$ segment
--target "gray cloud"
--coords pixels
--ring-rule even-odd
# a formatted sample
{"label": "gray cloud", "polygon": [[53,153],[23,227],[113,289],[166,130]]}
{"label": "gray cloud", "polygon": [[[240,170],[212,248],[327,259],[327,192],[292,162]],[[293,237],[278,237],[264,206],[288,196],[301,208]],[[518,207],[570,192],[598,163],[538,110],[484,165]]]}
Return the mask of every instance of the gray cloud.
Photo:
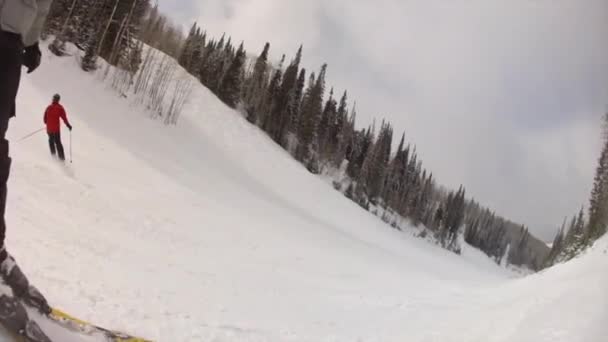
{"label": "gray cloud", "polygon": [[225,32],[237,40],[244,40],[250,52],[257,54],[267,40],[272,44],[272,56],[278,59],[283,52],[291,57],[300,43],[304,43],[306,67],[317,69],[324,61],[329,63],[328,81],[339,91],[347,87],[352,98],[357,100],[362,125],[384,117],[393,122],[398,130],[405,130],[408,139],[416,144],[426,166],[434,172],[442,183],[452,187],[465,183],[469,194],[507,217],[529,225],[534,232],[548,240],[565,215],[574,214],[587,200],[600,143],[599,131],[601,116],[608,108],[608,3],[604,0],[437,1],[361,0],[303,1],[268,0],[214,0],[169,2],[161,0],[161,7],[183,19],[196,20],[212,34],[218,36]]}

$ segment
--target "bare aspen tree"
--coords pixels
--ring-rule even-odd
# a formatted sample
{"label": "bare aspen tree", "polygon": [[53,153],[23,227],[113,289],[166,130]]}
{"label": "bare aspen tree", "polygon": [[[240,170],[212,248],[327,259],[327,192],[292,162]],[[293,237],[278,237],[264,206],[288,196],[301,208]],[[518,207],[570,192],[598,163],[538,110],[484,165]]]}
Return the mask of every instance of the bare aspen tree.
{"label": "bare aspen tree", "polygon": [[160,64],[156,70],[152,79],[148,93],[149,100],[148,104],[148,108],[152,110],[158,116],[162,117],[163,113],[163,107],[165,95],[169,86],[170,81],[175,72],[176,68],[177,68],[172,58],[164,55],[161,60]]}
{"label": "bare aspen tree", "polygon": [[154,61],[157,54],[157,50],[150,48],[146,51],[146,56],[142,64],[138,73],[137,80],[135,84],[134,91],[135,94],[142,93],[146,92],[151,79],[154,67]]}
{"label": "bare aspen tree", "polygon": [[176,124],[180,114],[184,106],[192,91],[193,85],[192,78],[185,74],[182,78],[175,83],[174,89],[168,111],[165,116],[165,124]]}
{"label": "bare aspen tree", "polygon": [[100,55],[101,49],[105,40],[105,38],[112,22],[114,19],[115,14],[120,0],[116,0],[115,4],[113,8],[112,13],[109,18],[104,30],[102,33],[98,46],[96,53],[96,55]]}

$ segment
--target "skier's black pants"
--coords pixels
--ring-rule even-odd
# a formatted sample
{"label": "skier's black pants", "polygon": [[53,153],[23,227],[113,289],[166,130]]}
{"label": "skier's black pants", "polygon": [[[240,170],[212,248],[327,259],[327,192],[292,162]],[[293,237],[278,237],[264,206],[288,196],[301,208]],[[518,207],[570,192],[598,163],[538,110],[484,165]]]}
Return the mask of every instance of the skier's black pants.
{"label": "skier's black pants", "polygon": [[[11,159],[9,156],[9,143],[6,139],[6,134],[8,127],[10,118],[15,115],[15,101],[20,81],[23,51],[23,47],[20,36],[12,33],[0,31],[0,247],[4,247],[5,233],[6,233],[5,212],[7,196],[7,183],[10,173]],[[4,260],[6,253],[3,249],[0,253],[0,261]]]}
{"label": "skier's black pants", "polygon": [[51,154],[53,155],[57,152],[58,156],[61,160],[65,160],[65,159],[64,149],[61,141],[60,133],[59,132],[53,133],[48,132],[49,140],[49,145]]}

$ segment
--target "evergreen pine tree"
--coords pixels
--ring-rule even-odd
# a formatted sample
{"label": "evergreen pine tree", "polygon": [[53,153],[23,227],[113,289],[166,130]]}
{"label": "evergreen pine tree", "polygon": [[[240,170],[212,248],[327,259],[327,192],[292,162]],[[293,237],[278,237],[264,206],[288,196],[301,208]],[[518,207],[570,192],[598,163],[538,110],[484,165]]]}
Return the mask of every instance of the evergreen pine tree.
{"label": "evergreen pine tree", "polygon": [[204,70],[205,80],[204,84],[216,95],[222,80],[226,61],[224,53],[225,53],[226,40],[225,36],[222,36],[219,42],[215,45],[213,50],[207,58],[206,62],[206,66],[201,69],[201,76],[203,73],[203,68]]}
{"label": "evergreen pine tree", "polygon": [[197,28],[192,44],[190,55],[190,59],[188,62],[188,66],[187,70],[193,75],[199,75],[201,66],[200,60],[204,54],[205,44],[206,46],[206,34],[201,32],[200,28]]}
{"label": "evergreen pine tree", "polygon": [[608,112],[604,118],[604,131],[603,133],[604,145],[599,159],[590,200],[589,217],[589,227],[587,239],[588,241],[592,241],[600,237],[605,234],[608,223]]}
{"label": "evergreen pine tree", "polygon": [[193,62],[193,53],[196,35],[198,29],[196,21],[191,27],[188,35],[184,43],[182,50],[178,59],[178,63],[187,70],[189,70]]}
{"label": "evergreen pine tree", "polygon": [[85,41],[85,53],[81,62],[81,68],[85,71],[94,71],[97,67],[97,54],[100,42],[100,31],[103,26],[102,17],[103,19],[103,1],[99,0],[94,2],[94,5],[88,8],[88,16],[86,20],[86,27],[83,29],[85,37],[83,38]]}
{"label": "evergreen pine tree", "polygon": [[381,193],[388,162],[390,156],[390,152],[392,137],[392,129],[390,125],[383,122],[379,134],[378,138],[363,164],[361,174],[359,179],[359,183],[364,189],[366,194],[371,201],[375,203]]}
{"label": "evergreen pine tree", "polygon": [[276,104],[272,110],[271,114],[272,118],[272,122],[269,133],[274,140],[285,147],[285,138],[289,124],[291,120],[290,113],[290,107],[294,108],[297,104],[296,93],[296,87],[298,78],[299,66],[301,62],[302,54],[302,47],[301,45],[295,57],[285,71],[281,85],[276,96]]}
{"label": "evergreen pine tree", "polygon": [[198,66],[199,74],[198,76],[200,81],[203,85],[208,86],[212,77],[214,68],[216,67],[212,64],[216,62],[215,57],[217,53],[217,44],[214,40],[210,40],[207,44],[203,51],[205,51],[199,62],[199,68]]}
{"label": "evergreen pine tree", "polygon": [[356,110],[356,106],[353,106],[350,118],[348,114],[346,91],[341,99],[341,103],[338,112],[338,123],[335,125],[338,132],[337,137],[338,141],[336,151],[333,157],[333,163],[335,167],[340,167],[345,159],[349,160],[352,159],[353,145],[353,141],[355,132]]}
{"label": "evergreen pine tree", "polygon": [[308,88],[304,97],[298,132],[298,146],[296,154],[296,158],[303,162],[307,162],[312,157],[310,153],[312,151],[318,123],[322,112],[322,103],[325,86],[325,77],[327,66],[325,63],[322,67],[318,77],[316,79],[312,73]]}
{"label": "evergreen pine tree", "polygon": [[[414,222],[422,222],[425,226],[427,223],[428,206],[431,200],[432,192],[434,187],[433,180],[433,175],[431,172],[428,177],[423,176],[422,188],[421,189],[414,214]],[[426,169],[423,174],[426,175]]]}
{"label": "evergreen pine tree", "polygon": [[288,109],[289,115],[289,119],[288,132],[292,134],[292,135],[297,134],[299,123],[299,119],[304,92],[304,88],[306,85],[306,69],[302,68],[300,71],[294,90],[292,100],[290,101],[290,105]]}
{"label": "evergreen pine tree", "polygon": [[254,123],[257,119],[258,112],[261,103],[261,99],[263,99],[263,91],[265,88],[268,76],[268,56],[270,47],[270,43],[266,43],[262,52],[257,59],[251,76],[248,82],[245,94],[245,102],[247,106],[248,120]]}
{"label": "evergreen pine tree", "polygon": [[559,254],[562,250],[563,249],[564,235],[564,226],[562,225],[555,237],[552,246],[548,259],[550,264],[553,264],[556,260]]}
{"label": "evergreen pine tree", "polygon": [[329,161],[329,157],[331,154],[332,148],[330,145],[331,141],[332,128],[335,124],[337,112],[337,103],[333,96],[333,87],[330,91],[330,96],[326,102],[318,125],[317,134],[317,152],[322,163],[325,163]]}
{"label": "evergreen pine tree", "polygon": [[275,71],[271,80],[266,90],[264,102],[260,110],[259,115],[261,117],[258,121],[258,126],[259,125],[268,133],[271,120],[270,114],[275,104],[276,96],[277,92],[278,92],[283,75],[282,66],[285,59],[285,55],[283,55],[279,67]]}
{"label": "evergreen pine tree", "polygon": [[225,76],[219,89],[219,96],[222,101],[232,108],[236,108],[241,90],[243,69],[245,61],[246,55],[242,42],[232,63],[227,71]]}

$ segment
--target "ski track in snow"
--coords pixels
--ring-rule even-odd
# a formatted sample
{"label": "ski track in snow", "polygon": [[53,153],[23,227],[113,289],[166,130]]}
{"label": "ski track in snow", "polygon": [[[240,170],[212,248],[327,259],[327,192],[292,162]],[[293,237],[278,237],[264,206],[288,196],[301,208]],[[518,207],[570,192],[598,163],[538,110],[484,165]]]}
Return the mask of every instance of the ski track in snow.
{"label": "ski track in snow", "polygon": [[[106,87],[94,75],[83,73],[73,57],[59,58],[46,53],[40,70],[23,78],[16,115],[9,130],[14,167],[9,186],[8,247],[28,275],[53,304],[84,320],[158,341],[317,341],[328,342],[357,341],[510,341],[602,341],[608,334],[604,321],[608,318],[606,238],[584,257],[523,279],[496,265],[475,249],[465,248],[463,258],[393,229],[346,199],[319,178],[312,175],[262,133],[216,99],[205,87],[196,86],[177,126],[165,126]],[[21,142],[16,140],[42,126],[42,112],[55,92],[60,93],[73,126],[74,163],[62,165],[50,157],[44,132]],[[64,129],[62,139],[69,155],[69,133]]]}

